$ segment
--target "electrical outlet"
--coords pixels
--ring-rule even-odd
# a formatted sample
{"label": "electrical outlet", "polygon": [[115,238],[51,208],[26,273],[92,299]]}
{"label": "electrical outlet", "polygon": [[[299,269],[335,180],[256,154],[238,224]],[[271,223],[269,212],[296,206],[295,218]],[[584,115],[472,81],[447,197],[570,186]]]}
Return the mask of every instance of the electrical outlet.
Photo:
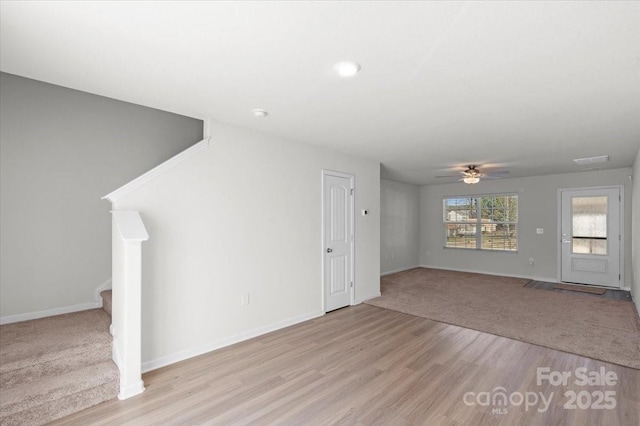
{"label": "electrical outlet", "polygon": [[249,293],[243,293],[245,294],[241,294],[241,306],[245,306],[249,304]]}
{"label": "electrical outlet", "polygon": [[533,266],[535,261],[534,258],[529,258],[529,265]]}

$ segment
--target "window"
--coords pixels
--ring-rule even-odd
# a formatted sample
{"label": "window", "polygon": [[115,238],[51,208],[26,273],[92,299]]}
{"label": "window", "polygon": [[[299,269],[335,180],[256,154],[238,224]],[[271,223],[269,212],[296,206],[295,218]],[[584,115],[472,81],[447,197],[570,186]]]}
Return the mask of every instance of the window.
{"label": "window", "polygon": [[445,232],[445,248],[461,248],[506,251],[517,251],[518,195],[492,194],[491,195],[446,197],[443,202],[443,216]]}

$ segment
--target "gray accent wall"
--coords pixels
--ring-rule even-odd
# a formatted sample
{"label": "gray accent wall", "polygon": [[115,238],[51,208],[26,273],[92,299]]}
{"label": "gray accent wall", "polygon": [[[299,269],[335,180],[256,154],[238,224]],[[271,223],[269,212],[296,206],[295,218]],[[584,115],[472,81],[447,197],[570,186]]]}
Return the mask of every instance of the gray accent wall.
{"label": "gray accent wall", "polygon": [[380,184],[381,196],[381,257],[380,261],[382,274],[408,269],[419,265],[419,227],[420,221],[419,206],[419,186],[387,180],[381,180]]}
{"label": "gray accent wall", "polygon": [[[631,283],[631,242],[632,183],[629,177],[633,171],[629,168],[609,170],[485,181],[475,185],[466,185],[461,183],[426,186],[420,187],[420,261],[421,265],[439,268],[482,272],[504,275],[520,276],[542,280],[555,281],[557,277],[558,260],[557,249],[558,236],[557,231],[558,214],[557,207],[558,189],[619,185],[624,185],[625,279],[624,286],[629,287]],[[444,238],[442,202],[444,196],[489,194],[492,193],[515,193],[519,195],[518,253],[443,248]],[[543,228],[544,233],[540,235],[536,234],[536,228]],[[534,258],[534,265],[529,265],[529,258]]]}
{"label": "gray accent wall", "polygon": [[0,220],[1,238],[0,317],[69,308],[95,302],[94,290],[111,278],[111,231],[110,204],[101,197],[202,139],[203,121],[45,83],[2,72],[0,76]]}

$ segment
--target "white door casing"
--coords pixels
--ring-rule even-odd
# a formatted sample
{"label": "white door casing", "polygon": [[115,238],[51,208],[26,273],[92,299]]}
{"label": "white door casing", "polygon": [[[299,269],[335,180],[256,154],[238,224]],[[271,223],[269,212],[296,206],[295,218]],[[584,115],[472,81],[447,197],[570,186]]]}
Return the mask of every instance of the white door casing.
{"label": "white door casing", "polygon": [[560,235],[561,281],[617,288],[621,286],[622,257],[621,252],[622,244],[621,189],[609,188],[571,189],[561,190]]}
{"label": "white door casing", "polygon": [[324,297],[324,311],[328,312],[352,304],[353,300],[354,218],[354,196],[354,176],[337,172],[323,171],[323,275]]}

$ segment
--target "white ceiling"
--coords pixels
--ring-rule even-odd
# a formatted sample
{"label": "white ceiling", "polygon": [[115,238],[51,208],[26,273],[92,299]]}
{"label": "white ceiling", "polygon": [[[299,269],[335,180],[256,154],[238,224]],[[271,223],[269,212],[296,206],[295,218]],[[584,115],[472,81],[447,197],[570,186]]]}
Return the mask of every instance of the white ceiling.
{"label": "white ceiling", "polygon": [[[118,99],[199,118],[210,118],[297,141],[320,145],[382,162],[384,177],[418,184],[443,183],[456,179],[434,179],[449,167],[477,164],[508,170],[511,177],[580,171],[571,159],[606,154],[612,159],[603,168],[629,167],[640,147],[640,2],[593,1],[539,2],[63,2],[1,2],[0,63],[2,71]],[[331,71],[334,63],[346,59],[360,62],[363,71],[353,79],[340,79]],[[250,113],[255,107],[269,110],[269,118],[257,119]]]}

